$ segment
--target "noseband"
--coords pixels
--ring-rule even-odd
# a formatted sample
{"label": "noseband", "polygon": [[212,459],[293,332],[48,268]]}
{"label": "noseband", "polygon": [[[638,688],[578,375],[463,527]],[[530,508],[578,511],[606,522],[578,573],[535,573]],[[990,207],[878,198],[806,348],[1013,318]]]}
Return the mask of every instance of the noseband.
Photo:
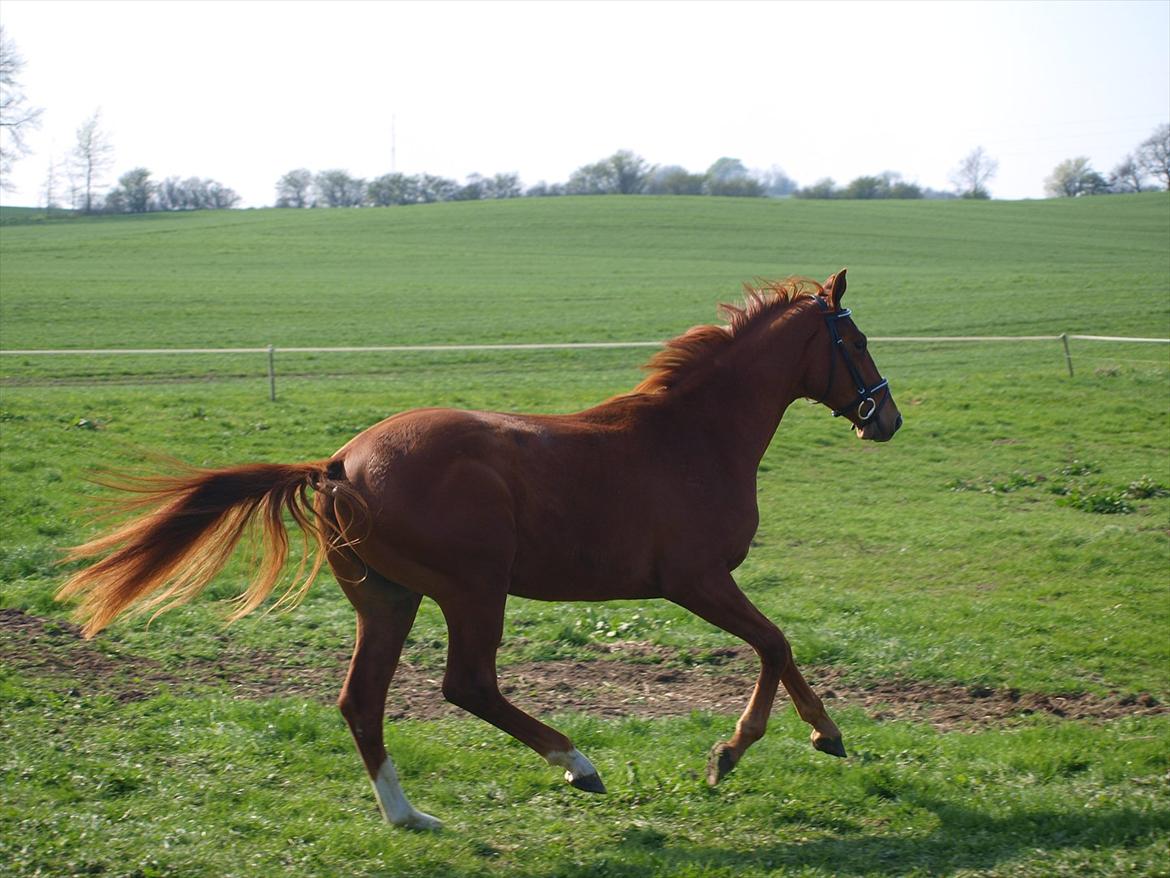
{"label": "noseband", "polygon": [[[890,396],[888,388],[888,380],[880,377],[877,383],[868,387],[856,365],[850,356],[838,329],[838,321],[850,317],[851,313],[849,309],[830,311],[824,300],[818,297],[814,299],[821,310],[832,341],[828,382],[822,398],[826,400],[832,389],[837,358],[835,353],[839,351],[849,373],[857,394],[853,400],[842,408],[832,411],[834,418],[844,415],[856,406],[857,426],[861,427],[875,420],[882,407]],[[880,402],[875,401],[874,396],[883,389],[887,391]]]}

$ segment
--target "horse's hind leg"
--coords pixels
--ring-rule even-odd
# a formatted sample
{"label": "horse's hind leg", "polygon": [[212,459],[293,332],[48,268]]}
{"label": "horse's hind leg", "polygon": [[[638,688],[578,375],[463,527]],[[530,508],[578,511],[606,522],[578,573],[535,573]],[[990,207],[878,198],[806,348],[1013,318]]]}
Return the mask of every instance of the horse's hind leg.
{"label": "horse's hind leg", "polygon": [[414,808],[402,792],[394,764],[384,748],[383,727],[386,693],[397,666],[403,645],[415,618],[422,597],[341,556],[332,554],[329,559],[339,583],[357,612],[357,632],[354,654],[338,702],[339,707],[348,724],[377,796],[381,811],[389,823],[414,829],[440,829],[442,824],[437,819]]}
{"label": "horse's hind leg", "polygon": [[754,606],[738,587],[729,573],[721,571],[716,575],[698,582],[684,591],[667,593],[667,597],[695,614],[742,639],[754,648],[761,661],[761,670],[750,700],[729,741],[719,743],[713,748],[708,766],[708,782],[714,786],[733,769],[747,749],[764,735],[779,682],[783,682],[803,720],[813,726],[812,743],[815,748],[833,755],[845,756],[840,731],[829,717],[820,700],[807,685],[793,661],[791,649],[783,633]]}
{"label": "horse's hind leg", "polygon": [[506,732],[533,749],[552,765],[565,769],[565,780],[573,786],[588,792],[605,793],[605,788],[592,764],[575,748],[567,737],[524,712],[508,701],[499,691],[495,660],[502,633],[505,596],[503,592],[486,598],[476,591],[474,599],[469,593],[440,605],[447,622],[449,633],[448,663],[442,687],[444,695],[448,700]]}

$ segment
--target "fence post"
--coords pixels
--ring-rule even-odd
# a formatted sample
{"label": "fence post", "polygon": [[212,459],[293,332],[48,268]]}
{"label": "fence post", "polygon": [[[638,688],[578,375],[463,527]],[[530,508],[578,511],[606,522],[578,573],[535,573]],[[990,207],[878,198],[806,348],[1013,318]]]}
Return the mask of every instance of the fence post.
{"label": "fence post", "polygon": [[275,369],[274,346],[270,344],[267,349],[268,357],[268,371],[270,395],[270,401],[276,402],[276,384]]}
{"label": "fence post", "polygon": [[1074,373],[1067,333],[1062,333],[1060,337],[1063,345],[1069,377],[1073,377]]}

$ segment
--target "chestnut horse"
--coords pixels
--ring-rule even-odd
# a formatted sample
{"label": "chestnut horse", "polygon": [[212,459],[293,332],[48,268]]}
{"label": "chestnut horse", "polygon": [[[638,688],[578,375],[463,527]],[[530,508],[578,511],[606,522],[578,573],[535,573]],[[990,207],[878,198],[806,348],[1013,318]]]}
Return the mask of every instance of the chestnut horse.
{"label": "chestnut horse", "polygon": [[68,559],[101,557],[64,583],[57,597],[79,596],[88,637],[128,608],[168,607],[191,598],[220,570],[251,522],[258,522],[266,553],[256,577],[239,599],[238,617],[260,605],[272,592],[287,556],[286,512],[317,548],[315,565],[277,603],[296,603],[326,558],[357,614],[356,646],[339,702],[388,822],[414,828],[438,828],[441,823],[408,802],[382,740],[385,696],[422,597],[434,598],[448,623],[449,649],[442,691],[448,700],[509,733],[565,772],[565,780],[582,791],[605,792],[594,767],[564,735],[511,704],[498,689],[495,661],[508,595],[558,601],[666,598],[749,643],[762,661],[758,682],[730,740],[714,745],[707,780],[714,785],[736,766],[749,746],[763,736],[779,682],[784,684],[818,751],[844,757],[841,733],[795,665],[787,639],[739,590],[731,573],[744,559],[758,524],[755,473],[787,407],[798,398],[811,398],[850,420],[859,438],[886,442],[901,426],[901,417],[842,301],[845,270],[821,284],[797,278],[748,290],[743,307],[722,306],[727,325],[696,327],[674,339],[649,362],[650,375],[632,391],[577,414],[540,416],[432,409],[400,413],[362,432],[329,459],[293,465],[259,464],[123,482],[135,495],[127,506],[146,512],[114,532],[73,549]]}

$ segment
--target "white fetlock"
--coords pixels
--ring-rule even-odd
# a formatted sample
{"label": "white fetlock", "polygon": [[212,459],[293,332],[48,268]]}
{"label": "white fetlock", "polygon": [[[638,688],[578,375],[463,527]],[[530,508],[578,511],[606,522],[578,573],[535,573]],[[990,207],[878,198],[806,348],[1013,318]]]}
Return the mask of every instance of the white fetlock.
{"label": "white fetlock", "polygon": [[394,825],[417,830],[440,830],[443,824],[436,818],[414,808],[405,796],[399,783],[395,767],[391,759],[387,757],[372,782],[381,810],[386,821]]}

